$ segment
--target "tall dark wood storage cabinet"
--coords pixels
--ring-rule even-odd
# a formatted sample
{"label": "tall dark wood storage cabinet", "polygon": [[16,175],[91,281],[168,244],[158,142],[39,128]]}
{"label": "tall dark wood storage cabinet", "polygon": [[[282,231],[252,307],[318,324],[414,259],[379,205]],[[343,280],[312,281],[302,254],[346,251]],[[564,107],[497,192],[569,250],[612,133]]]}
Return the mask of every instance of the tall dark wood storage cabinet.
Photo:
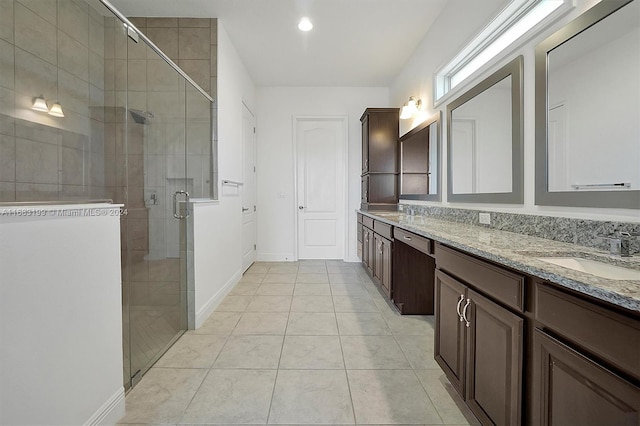
{"label": "tall dark wood storage cabinet", "polygon": [[399,152],[398,148],[399,128],[399,108],[367,108],[361,118],[362,126],[362,177],[361,210],[387,210],[394,209],[398,202]]}

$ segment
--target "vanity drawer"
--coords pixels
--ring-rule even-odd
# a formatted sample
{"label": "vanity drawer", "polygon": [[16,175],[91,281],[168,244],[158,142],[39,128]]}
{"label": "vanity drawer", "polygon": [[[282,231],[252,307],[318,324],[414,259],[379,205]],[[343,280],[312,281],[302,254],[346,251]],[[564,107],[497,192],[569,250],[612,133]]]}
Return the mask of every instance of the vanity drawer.
{"label": "vanity drawer", "polygon": [[547,284],[535,283],[535,317],[540,323],[569,340],[610,363],[616,367],[640,379],[640,357],[638,353],[640,346],[640,321],[611,311],[590,302],[558,290]]}
{"label": "vanity drawer", "polygon": [[358,223],[362,223],[363,221],[363,215],[361,214],[357,214],[357,221]]}
{"label": "vanity drawer", "polygon": [[393,240],[393,236],[392,229],[393,231],[393,226],[378,221],[374,221],[374,230],[375,232],[389,240]]}
{"label": "vanity drawer", "polygon": [[365,216],[363,216],[363,220],[362,222],[364,226],[372,230],[373,230],[373,227],[374,221],[372,218]]}
{"label": "vanity drawer", "polygon": [[475,287],[482,292],[512,308],[524,313],[524,277],[455,250],[437,243],[435,249],[436,264],[438,268],[444,270]]}
{"label": "vanity drawer", "polygon": [[433,242],[428,239],[406,231],[401,229],[395,228],[394,231],[394,238],[418,250],[423,253],[428,254],[433,254]]}

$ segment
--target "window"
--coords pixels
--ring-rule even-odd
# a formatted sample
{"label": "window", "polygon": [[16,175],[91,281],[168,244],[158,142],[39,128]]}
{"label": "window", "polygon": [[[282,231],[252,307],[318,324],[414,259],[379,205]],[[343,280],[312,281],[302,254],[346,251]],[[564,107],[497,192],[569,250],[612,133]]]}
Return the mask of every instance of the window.
{"label": "window", "polygon": [[447,64],[436,73],[435,78],[434,105],[438,103],[444,96],[475,72],[519,39],[533,28],[544,22],[548,23],[551,19],[558,17],[572,6],[572,0],[512,0],[509,5]]}

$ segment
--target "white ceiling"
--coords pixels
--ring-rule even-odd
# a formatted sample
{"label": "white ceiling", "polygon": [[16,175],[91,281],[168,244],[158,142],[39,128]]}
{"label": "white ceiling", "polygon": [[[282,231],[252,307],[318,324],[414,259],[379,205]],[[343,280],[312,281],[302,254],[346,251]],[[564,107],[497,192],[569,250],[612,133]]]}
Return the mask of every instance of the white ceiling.
{"label": "white ceiling", "polygon": [[[444,6],[447,0],[180,0],[110,0],[126,16],[147,16],[216,17],[220,20],[257,86],[388,86],[403,67]],[[302,16],[308,16],[315,26],[311,32],[303,33],[297,29],[297,23]]]}

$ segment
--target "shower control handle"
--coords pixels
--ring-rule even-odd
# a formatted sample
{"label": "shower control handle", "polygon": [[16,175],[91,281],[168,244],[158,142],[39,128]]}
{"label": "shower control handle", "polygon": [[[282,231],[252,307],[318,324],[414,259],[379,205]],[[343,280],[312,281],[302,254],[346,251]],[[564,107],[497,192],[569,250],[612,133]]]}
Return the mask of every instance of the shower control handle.
{"label": "shower control handle", "polygon": [[179,219],[184,219],[190,215],[188,208],[187,207],[186,214],[182,215],[178,213],[178,201],[177,199],[179,195],[184,195],[185,197],[185,202],[189,203],[188,202],[190,197],[188,191],[179,190],[174,192],[173,197],[173,214],[174,218]]}

